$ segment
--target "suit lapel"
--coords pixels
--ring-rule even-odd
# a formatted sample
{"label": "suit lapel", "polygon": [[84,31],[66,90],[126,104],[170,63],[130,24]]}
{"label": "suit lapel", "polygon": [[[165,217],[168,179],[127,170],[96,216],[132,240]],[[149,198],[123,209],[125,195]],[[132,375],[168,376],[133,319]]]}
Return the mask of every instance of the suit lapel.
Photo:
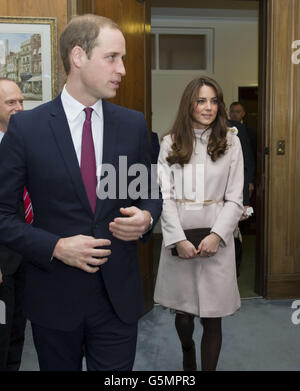
{"label": "suit lapel", "polygon": [[61,101],[60,94],[53,102],[53,108],[50,114],[50,125],[58,146],[72,181],[74,185],[75,190],[84,208],[93,216],[92,210],[91,210],[82,179],[79,165],[73,142],[67,120]]}
{"label": "suit lapel", "polygon": [[[114,114],[114,105],[104,100],[102,100],[104,125],[103,128],[103,147],[102,164],[112,164],[116,169],[117,165],[116,147],[117,137],[117,125],[118,125],[116,116]],[[98,199],[96,207],[95,218],[97,218],[102,212],[106,202],[108,201],[107,199],[103,200]]]}

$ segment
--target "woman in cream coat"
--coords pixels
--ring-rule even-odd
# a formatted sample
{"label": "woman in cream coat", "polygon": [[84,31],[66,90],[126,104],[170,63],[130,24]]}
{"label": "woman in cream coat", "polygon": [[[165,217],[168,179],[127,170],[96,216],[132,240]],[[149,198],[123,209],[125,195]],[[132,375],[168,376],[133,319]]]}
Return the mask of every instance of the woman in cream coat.
{"label": "woman in cream coat", "polygon": [[[240,306],[240,298],[237,284],[233,233],[243,213],[243,157],[239,139],[234,128],[228,129],[222,90],[214,80],[206,77],[201,77],[190,82],[184,91],[173,128],[163,139],[158,162],[158,174],[164,201],[161,219],[163,238],[159,267],[155,290],[154,301],[176,311],[175,325],[183,350],[183,370],[196,370],[195,344],[193,340],[194,316],[200,317],[203,327],[203,334],[201,342],[201,354],[202,370],[216,370],[222,339],[221,318],[234,313]],[[187,240],[184,229],[210,227],[210,233],[196,246]],[[175,246],[179,256],[172,255],[171,250]]]}

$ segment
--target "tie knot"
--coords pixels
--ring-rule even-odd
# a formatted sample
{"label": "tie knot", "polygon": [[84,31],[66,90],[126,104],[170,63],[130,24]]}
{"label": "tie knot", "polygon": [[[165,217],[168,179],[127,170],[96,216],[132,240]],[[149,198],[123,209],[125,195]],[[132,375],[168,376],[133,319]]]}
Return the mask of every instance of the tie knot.
{"label": "tie knot", "polygon": [[86,116],[86,120],[89,121],[91,120],[91,116],[92,114],[93,108],[89,107],[87,107],[84,109]]}

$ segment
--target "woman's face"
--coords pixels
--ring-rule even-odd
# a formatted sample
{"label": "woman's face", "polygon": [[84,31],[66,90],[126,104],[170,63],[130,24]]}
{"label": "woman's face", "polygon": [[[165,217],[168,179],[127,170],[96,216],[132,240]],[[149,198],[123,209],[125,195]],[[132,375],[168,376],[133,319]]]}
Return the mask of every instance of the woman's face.
{"label": "woman's face", "polygon": [[212,87],[204,85],[204,86],[200,87],[198,94],[198,98],[194,105],[193,120],[193,124],[194,128],[201,129],[205,129],[211,125],[216,118],[218,111],[218,103],[217,96],[215,91]]}

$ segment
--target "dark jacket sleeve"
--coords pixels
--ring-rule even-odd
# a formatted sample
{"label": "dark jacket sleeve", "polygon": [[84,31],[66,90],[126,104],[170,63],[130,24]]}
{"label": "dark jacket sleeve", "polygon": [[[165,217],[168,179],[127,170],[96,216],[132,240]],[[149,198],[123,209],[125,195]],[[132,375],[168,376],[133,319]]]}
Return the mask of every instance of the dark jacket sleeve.
{"label": "dark jacket sleeve", "polygon": [[[0,244],[0,268],[3,275],[11,275],[15,273],[21,263],[23,259],[22,255],[12,250],[11,249],[4,245]],[[20,204],[18,212],[18,216],[23,223],[25,219],[23,200],[20,200]]]}
{"label": "dark jacket sleeve", "polygon": [[143,115],[140,112],[140,121],[138,122],[140,126],[140,131],[139,133],[140,137],[139,148],[139,161],[147,171],[147,175],[148,181],[147,186],[143,186],[144,190],[142,196],[135,201],[135,206],[142,210],[146,210],[149,211],[153,219],[153,225],[151,229],[145,233],[141,239],[143,243],[148,240],[151,234],[153,229],[159,218],[161,214],[162,206],[162,197],[161,192],[159,186],[157,182],[157,173],[156,164],[151,164],[151,158],[152,150],[150,140],[149,133],[146,122]]}
{"label": "dark jacket sleeve", "polygon": [[152,151],[151,160],[152,164],[157,164],[159,154],[160,150],[160,146],[158,137],[157,133],[153,132],[152,133]]}
{"label": "dark jacket sleeve", "polygon": [[17,125],[15,118],[19,115],[16,114],[11,117],[8,129],[4,136],[0,145],[0,164],[1,168],[0,173],[0,203],[0,242],[34,262],[42,268],[50,271],[52,267],[51,259],[54,248],[59,238],[58,236],[32,226],[19,219],[18,212],[19,204],[23,194],[24,186],[28,187],[26,181],[26,165],[25,142],[21,130]]}

